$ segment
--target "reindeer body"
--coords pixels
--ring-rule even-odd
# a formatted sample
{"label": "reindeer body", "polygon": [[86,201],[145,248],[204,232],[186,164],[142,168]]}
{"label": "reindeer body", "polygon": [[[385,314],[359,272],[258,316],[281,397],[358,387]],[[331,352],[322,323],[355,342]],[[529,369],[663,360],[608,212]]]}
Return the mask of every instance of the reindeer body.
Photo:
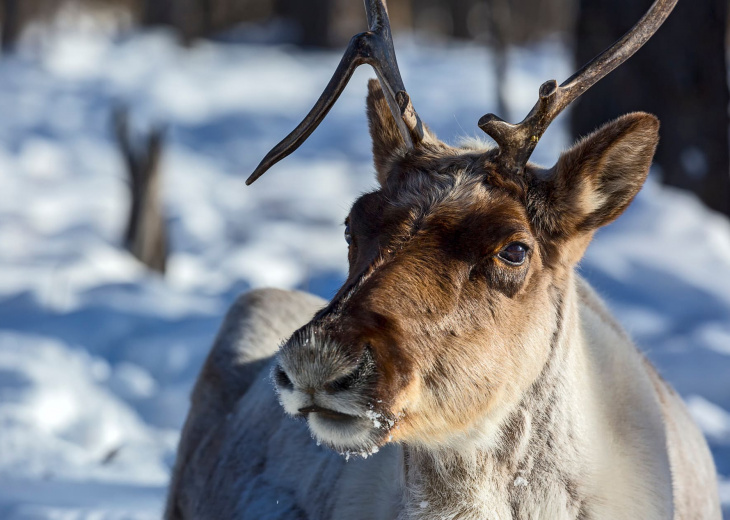
{"label": "reindeer body", "polygon": [[[269,290],[246,294],[230,311],[193,392],[192,407],[182,437],[168,503],[167,519],[251,518],[382,519],[721,519],[713,464],[707,445],[678,397],[656,373],[574,269],[597,226],[616,217],[631,200],[645,178],[657,138],[657,121],[647,114],[632,114],[611,123],[566,152],[550,172],[530,165],[531,183],[484,173],[484,151],[437,144],[417,154],[391,155],[397,135],[378,84],[372,82],[368,105],[381,189],[360,198],[349,213],[350,275],[331,303],[303,294]],[[503,260],[500,253],[517,239],[530,245],[520,264]],[[308,419],[294,421],[285,414]]]}
{"label": "reindeer body", "polygon": [[365,0],[370,31],[354,36],[328,87],[305,120],[267,155],[249,179],[249,184],[302,143],[326,114],[359,63],[372,64],[380,80],[371,80],[367,105],[378,188],[358,198],[345,221],[349,271],[345,283],[329,303],[299,293],[253,292],[233,306],[199,378],[181,441],[167,507],[167,519],[253,518],[372,519],[720,520],[714,466],[706,444],[679,398],[641,355],[575,269],[596,230],[619,217],[645,182],[658,140],[659,122],[650,114],[632,113],[610,122],[563,153],[550,170],[527,162],[546,127],[569,103],[635,52],[667,18],[677,0],[658,0],[628,34],[561,85],[552,80],[542,85],[538,102],[522,123],[513,126],[490,113],[478,125],[498,143],[498,148],[453,147],[437,139],[417,115],[398,72],[384,0]]}
{"label": "reindeer body", "polygon": [[567,280],[561,330],[556,336],[553,359],[522,401],[506,413],[500,424],[486,425],[479,441],[468,442],[456,449],[430,450],[412,446],[389,445],[365,460],[355,456],[349,460],[313,442],[304,422],[288,419],[278,403],[269,376],[280,342],[327,303],[305,294],[266,290],[245,295],[229,314],[195,389],[191,412],[184,432],[168,506],[167,519],[253,518],[300,519],[508,519],[529,518],[572,519],[720,519],[713,462],[703,438],[678,397],[635,348],[585,281],[576,275]]}

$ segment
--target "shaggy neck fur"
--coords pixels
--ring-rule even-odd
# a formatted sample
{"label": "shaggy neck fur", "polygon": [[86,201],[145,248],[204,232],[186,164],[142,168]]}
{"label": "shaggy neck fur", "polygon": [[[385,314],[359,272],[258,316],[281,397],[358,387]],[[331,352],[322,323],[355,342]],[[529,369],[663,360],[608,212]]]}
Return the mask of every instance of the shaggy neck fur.
{"label": "shaggy neck fur", "polygon": [[[409,446],[403,448],[404,509],[399,519],[518,519],[539,518],[562,519],[615,518],[671,518],[671,484],[666,483],[667,493],[637,504],[632,498],[659,474],[669,475],[666,458],[655,456],[656,449],[639,444],[638,440],[621,438],[640,426],[638,416],[618,417],[613,405],[623,399],[593,379],[615,370],[634,371],[632,355],[599,368],[583,335],[575,280],[571,276],[564,290],[558,292],[558,308],[550,356],[540,375],[517,405],[505,414],[495,433],[482,436],[482,441],[465,449],[442,448],[438,450]],[[631,477],[620,479],[614,475],[626,475],[625,464],[647,469],[642,471],[635,468]],[[635,423],[616,428],[612,422],[617,419]],[[611,324],[606,325],[617,337],[623,334]],[[624,500],[605,500],[609,496],[618,496]],[[495,426],[485,425],[485,430],[493,430]]]}

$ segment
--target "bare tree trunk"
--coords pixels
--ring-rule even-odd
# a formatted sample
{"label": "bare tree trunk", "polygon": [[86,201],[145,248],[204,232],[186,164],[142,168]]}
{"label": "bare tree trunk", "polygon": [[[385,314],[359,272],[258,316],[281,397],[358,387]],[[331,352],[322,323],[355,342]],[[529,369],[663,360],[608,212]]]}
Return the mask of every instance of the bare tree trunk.
{"label": "bare tree trunk", "polygon": [[[221,4],[221,0],[176,0],[178,8],[177,19],[178,27],[182,35],[183,40],[186,44],[190,44],[195,39],[209,36],[214,33],[216,29],[214,21],[214,11],[217,5]],[[236,23],[236,19],[233,18],[228,21],[228,25],[232,25]]]}
{"label": "bare tree trunk", "polygon": [[[695,2],[679,1],[674,12],[652,40],[629,61],[590,90],[576,105],[572,114],[573,134],[584,135],[601,123],[630,111],[643,110],[655,113],[662,121],[661,138],[656,159],[662,170],[665,183],[693,191],[711,208],[730,215],[730,157],[728,149],[728,106],[729,100],[725,55],[727,8],[727,0],[706,0]],[[602,50],[632,26],[644,12],[652,0],[580,0],[576,44],[576,58],[579,66]]]}
{"label": "bare tree trunk", "polygon": [[452,34],[455,38],[468,39],[471,37],[468,24],[468,18],[471,7],[475,4],[475,0],[451,0],[449,4],[452,20]]}
{"label": "bare tree trunk", "polygon": [[332,45],[332,40],[330,36],[330,28],[332,21],[333,4],[331,0],[276,0],[275,7],[277,14],[293,21],[298,25],[300,32],[299,44],[310,47],[328,47]]}
{"label": "bare tree trunk", "polygon": [[207,35],[213,31],[214,27],[214,16],[213,12],[215,7],[216,1],[214,0],[199,0],[199,7],[201,14],[201,19],[202,33]]}
{"label": "bare tree trunk", "polygon": [[153,270],[165,274],[168,251],[167,234],[161,199],[161,187],[160,162],[163,140],[163,131],[155,128],[145,140],[143,147],[137,146],[132,142],[128,126],[128,115],[126,109],[116,109],[114,116],[115,134],[126,163],[130,181],[131,203],[129,218],[124,238],[125,247],[141,262]]}
{"label": "bare tree trunk", "polygon": [[494,71],[498,114],[507,121],[511,121],[509,106],[506,93],[506,81],[508,61],[507,54],[510,39],[510,35],[512,23],[512,8],[509,0],[492,0],[490,12],[490,25],[492,36],[494,59]]}
{"label": "bare tree trunk", "polygon": [[142,24],[152,26],[167,26],[176,27],[175,15],[176,11],[175,6],[175,0],[143,0],[142,17]]}
{"label": "bare tree trunk", "polygon": [[204,35],[204,22],[202,8],[202,2],[198,0],[176,0],[177,15],[176,26],[179,31],[185,45],[190,45],[195,39]]}
{"label": "bare tree trunk", "polygon": [[1,44],[2,53],[8,53],[13,51],[16,42],[21,33],[20,6],[20,0],[3,0],[2,4],[3,8]]}

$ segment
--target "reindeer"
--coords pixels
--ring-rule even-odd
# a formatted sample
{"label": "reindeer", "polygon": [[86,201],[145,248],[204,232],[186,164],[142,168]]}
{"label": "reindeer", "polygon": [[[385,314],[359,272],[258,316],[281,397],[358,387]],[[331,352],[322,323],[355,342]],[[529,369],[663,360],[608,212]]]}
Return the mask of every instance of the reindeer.
{"label": "reindeer", "polygon": [[350,275],[330,303],[296,291],[260,290],[242,296],[229,312],[194,389],[167,503],[167,519],[639,519],[720,519],[714,464],[705,442],[680,399],[632,343],[593,290],[574,270],[596,229],[618,218],[640,189],[648,173],[658,138],[659,121],[647,113],[631,113],[607,124],[565,151],[549,170],[527,162],[549,123],[573,100],[632,55],[664,22],[677,0],[658,0],[628,34],[560,86],[553,80],[542,85],[537,105],[521,123],[512,126],[490,113],[478,125],[497,142],[498,148],[454,147],[441,142],[420,120],[402,83],[393,49],[385,1],[365,0],[370,31],[354,37],[326,90],[304,121],[262,160],[249,183],[300,145],[324,117],[359,64],[372,64],[379,79],[370,81],[367,108],[379,189],[357,199],[345,223]]}

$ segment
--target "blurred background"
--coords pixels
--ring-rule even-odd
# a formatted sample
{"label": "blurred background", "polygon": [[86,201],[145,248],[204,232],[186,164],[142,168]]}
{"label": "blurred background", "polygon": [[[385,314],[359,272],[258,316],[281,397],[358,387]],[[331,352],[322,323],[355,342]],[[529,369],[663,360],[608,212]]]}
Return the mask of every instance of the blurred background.
{"label": "blurred background", "polygon": [[[159,518],[190,389],[226,309],[243,290],[264,286],[302,289],[329,299],[343,281],[347,266],[342,223],[354,198],[375,186],[363,101],[370,70],[359,70],[329,116],[302,147],[249,188],[243,182],[267,151],[300,122],[326,85],[350,37],[366,28],[361,0],[0,0],[0,519]],[[548,166],[578,137],[626,111],[644,110],[660,116],[662,138],[650,179],[636,201],[617,222],[599,232],[580,268],[658,369],[680,391],[711,444],[720,476],[726,518],[730,519],[730,159],[728,148],[727,0],[681,1],[661,31],[625,65],[595,86],[553,124],[532,159]],[[536,102],[539,85],[549,79],[563,80],[627,31],[648,8],[652,0],[390,0],[389,8],[402,75],[420,116],[447,142],[482,136],[475,122],[488,111],[516,123]]]}

